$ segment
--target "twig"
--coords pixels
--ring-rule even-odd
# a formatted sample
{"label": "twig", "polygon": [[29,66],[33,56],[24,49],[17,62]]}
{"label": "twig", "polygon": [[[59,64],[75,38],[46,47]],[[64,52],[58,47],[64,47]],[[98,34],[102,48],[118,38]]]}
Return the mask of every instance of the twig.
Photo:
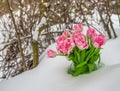
{"label": "twig", "polygon": [[25,59],[23,51],[21,42],[20,38],[17,27],[16,25],[14,16],[11,8],[8,0],[6,0],[7,5],[10,12],[10,13],[14,27],[17,35],[18,43],[19,48],[22,59],[22,62],[24,70],[27,70],[26,63],[25,64]]}
{"label": "twig", "polygon": [[[0,51],[4,50],[6,47],[18,41],[18,39],[16,38],[14,39],[13,39],[9,42],[5,43],[1,43],[4,47],[0,49]],[[28,38],[31,38],[31,35],[30,35],[20,38],[21,41]]]}

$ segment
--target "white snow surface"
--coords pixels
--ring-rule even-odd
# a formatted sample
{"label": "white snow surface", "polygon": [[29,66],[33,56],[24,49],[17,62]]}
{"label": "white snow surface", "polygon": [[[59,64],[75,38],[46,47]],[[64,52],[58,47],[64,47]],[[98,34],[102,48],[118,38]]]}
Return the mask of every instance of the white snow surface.
{"label": "white snow surface", "polygon": [[[115,50],[119,51],[114,44],[115,42],[113,41],[108,43],[107,43],[102,52],[102,54],[106,54],[106,56],[104,56],[101,58],[105,60],[101,60],[105,63],[106,66],[92,73],[78,76],[79,77],[72,77],[71,75],[67,74],[67,70],[70,64],[70,62],[64,57],[62,57],[60,56],[52,59],[47,57],[46,52],[40,57],[41,62],[40,63],[37,68],[34,69],[23,73],[15,77],[5,81],[2,81],[0,84],[0,91],[120,91],[120,85],[119,87],[120,82],[120,78],[119,80],[120,74],[120,63],[119,65],[120,60],[120,57],[115,55],[117,53],[113,53],[113,50]],[[49,49],[55,49],[55,43],[48,48]],[[120,43],[119,44],[117,40],[118,45],[117,47],[119,47]],[[115,62],[119,64],[114,64]],[[111,45],[111,46],[109,45],[110,43]],[[119,61],[119,62],[116,61],[119,60]],[[107,51],[110,50],[112,51]],[[109,63],[111,64],[106,64]]]}
{"label": "white snow surface", "polygon": [[55,44],[50,45],[47,49],[40,57],[40,62],[38,66],[32,70],[25,72],[15,77],[11,78],[8,80],[2,80],[0,83],[0,91],[120,91],[120,49],[120,27],[116,21],[118,21],[114,19],[115,21],[114,23],[116,27],[115,28],[118,35],[118,38],[109,40],[107,42],[103,47],[102,51],[101,52],[101,61],[106,65],[100,69],[89,74],[81,75],[77,77],[73,77],[67,73],[67,70],[71,63],[65,57],[61,56],[54,58],[48,58],[46,54],[46,51],[49,49],[56,49]]}

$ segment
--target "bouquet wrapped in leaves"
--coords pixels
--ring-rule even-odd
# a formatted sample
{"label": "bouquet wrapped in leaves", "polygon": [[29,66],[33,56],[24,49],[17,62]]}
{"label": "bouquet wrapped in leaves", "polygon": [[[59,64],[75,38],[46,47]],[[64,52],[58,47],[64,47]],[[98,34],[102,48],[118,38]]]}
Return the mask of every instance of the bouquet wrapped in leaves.
{"label": "bouquet wrapped in leaves", "polygon": [[68,73],[74,75],[72,76],[77,76],[81,74],[88,73],[89,73],[97,69],[97,66],[100,62],[100,50],[102,49],[101,47],[106,41],[106,37],[102,34],[98,34],[95,29],[91,28],[88,29],[86,33],[86,35],[85,35],[82,33],[83,29],[83,25],[81,24],[77,24],[73,26],[72,30],[73,30],[72,32],[68,31],[67,30],[62,33],[62,35],[57,38],[56,43],[57,52],[54,52],[56,51],[50,49],[50,50],[47,51],[48,57],[53,58],[57,56],[66,56],[70,62],[71,61],[72,61],[72,65],[68,68]]}

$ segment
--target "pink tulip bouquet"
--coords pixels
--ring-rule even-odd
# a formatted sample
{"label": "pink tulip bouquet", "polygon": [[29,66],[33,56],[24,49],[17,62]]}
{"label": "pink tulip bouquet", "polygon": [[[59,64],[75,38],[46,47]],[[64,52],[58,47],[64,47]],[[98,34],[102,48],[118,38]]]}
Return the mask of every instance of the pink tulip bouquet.
{"label": "pink tulip bouquet", "polygon": [[78,76],[78,75],[91,72],[97,69],[97,65],[99,65],[100,61],[100,50],[102,49],[101,46],[106,42],[106,38],[103,34],[99,34],[94,30],[96,29],[90,28],[88,29],[86,33],[86,35],[85,35],[82,33],[83,29],[83,25],[81,24],[77,24],[73,26],[72,31],[73,32],[65,31],[63,32],[62,35],[57,38],[56,43],[57,52],[54,52],[56,51],[50,49],[50,50],[47,51],[47,54],[49,58],[53,58],[57,56],[66,56],[70,62],[71,61],[72,61],[72,65],[68,68],[68,73],[73,75],[74,76]]}

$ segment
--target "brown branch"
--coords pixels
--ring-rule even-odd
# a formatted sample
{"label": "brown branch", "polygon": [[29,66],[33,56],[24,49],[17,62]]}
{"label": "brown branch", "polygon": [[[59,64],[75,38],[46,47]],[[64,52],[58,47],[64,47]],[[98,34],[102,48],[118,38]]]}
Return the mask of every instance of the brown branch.
{"label": "brown branch", "polygon": [[17,35],[18,43],[19,48],[22,59],[22,63],[23,65],[24,71],[27,70],[26,63],[25,64],[25,59],[23,51],[21,42],[20,38],[17,27],[15,21],[15,20],[12,9],[11,8],[8,0],[6,0],[7,5],[8,7],[8,11],[9,9],[10,13],[14,27]]}
{"label": "brown branch", "polygon": [[[0,51],[4,50],[6,47],[18,41],[17,37],[16,39],[13,39],[9,42],[5,43],[1,43],[4,47],[0,49]],[[31,38],[31,35],[30,35],[20,38],[21,41],[28,38]]]}

